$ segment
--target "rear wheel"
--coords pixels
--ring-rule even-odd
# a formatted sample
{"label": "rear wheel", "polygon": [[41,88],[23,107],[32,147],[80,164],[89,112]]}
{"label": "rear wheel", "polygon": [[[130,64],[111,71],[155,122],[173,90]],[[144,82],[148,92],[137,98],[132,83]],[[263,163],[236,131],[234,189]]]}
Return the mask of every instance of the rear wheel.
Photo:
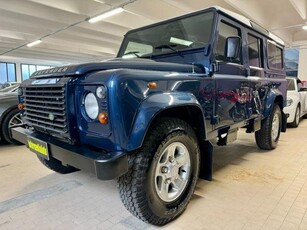
{"label": "rear wheel", "polygon": [[195,188],[198,176],[200,159],[199,149],[194,131],[187,123],[181,120],[171,119],[160,119],[153,127],[146,138],[143,145],[140,150],[132,154],[129,158],[130,169],[127,173],[118,179],[118,187],[122,201],[126,208],[134,215],[144,221],[156,225],[164,225],[180,215],[186,208]]}
{"label": "rear wheel", "polygon": [[256,142],[259,148],[266,150],[270,150],[276,148],[279,138],[281,130],[281,126],[282,122],[281,112],[280,108],[278,104],[274,104],[273,108],[270,115],[262,121],[261,125],[261,129],[259,131],[255,132],[255,136]]}
{"label": "rear wheel", "polygon": [[37,156],[38,158],[41,162],[43,164],[48,168],[58,173],[62,174],[66,174],[71,173],[77,171],[79,170],[71,166],[65,166],[58,160],[54,158],[51,158],[48,160],[42,157],[38,156]]}
{"label": "rear wheel", "polygon": [[19,109],[17,108],[15,108],[6,115],[3,120],[1,125],[2,129],[2,136],[5,141],[10,143],[13,144],[21,144],[21,143],[14,139],[13,139],[11,131],[12,128],[19,127],[23,125],[23,122],[21,118]]}
{"label": "rear wheel", "polygon": [[299,104],[296,109],[294,121],[291,123],[289,123],[289,126],[295,128],[299,126],[300,118],[300,109]]}

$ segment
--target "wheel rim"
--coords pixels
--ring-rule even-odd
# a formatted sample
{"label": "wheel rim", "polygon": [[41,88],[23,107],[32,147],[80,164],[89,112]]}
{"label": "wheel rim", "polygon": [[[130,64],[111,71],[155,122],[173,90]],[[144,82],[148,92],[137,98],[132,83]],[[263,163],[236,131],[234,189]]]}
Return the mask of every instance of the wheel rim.
{"label": "wheel rim", "polygon": [[299,108],[297,108],[296,112],[295,121],[296,119],[296,124],[300,123],[299,122],[300,116],[300,112]]}
{"label": "wheel rim", "polygon": [[279,133],[279,127],[280,125],[279,118],[278,114],[275,113],[273,118],[272,125],[272,130],[271,134],[273,135],[271,135],[273,140],[276,141],[278,137]]}
{"label": "wheel rim", "polygon": [[23,125],[23,122],[21,118],[20,113],[18,113],[14,115],[9,121],[8,127],[10,136],[11,136],[11,128],[13,128],[18,127]]}
{"label": "wheel rim", "polygon": [[182,193],[186,187],[189,179],[191,166],[190,154],[186,146],[179,142],[174,142],[165,148],[158,161],[155,173],[155,188],[158,195],[163,201],[167,202],[171,202],[177,199]]}

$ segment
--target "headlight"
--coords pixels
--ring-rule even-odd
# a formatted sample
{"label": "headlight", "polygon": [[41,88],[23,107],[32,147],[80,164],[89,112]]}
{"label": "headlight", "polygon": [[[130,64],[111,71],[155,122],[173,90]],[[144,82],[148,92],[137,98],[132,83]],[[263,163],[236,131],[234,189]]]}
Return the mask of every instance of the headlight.
{"label": "headlight", "polygon": [[294,101],[290,98],[286,100],[288,101],[287,102],[286,107],[290,106],[293,102]]}
{"label": "headlight", "polygon": [[96,90],[96,95],[97,97],[102,99],[106,98],[106,93],[107,91],[105,86],[99,86]]}
{"label": "headlight", "polygon": [[84,101],[85,111],[89,118],[94,119],[96,119],[98,115],[99,111],[99,108],[97,100],[94,94],[93,93],[89,93],[85,96]]}

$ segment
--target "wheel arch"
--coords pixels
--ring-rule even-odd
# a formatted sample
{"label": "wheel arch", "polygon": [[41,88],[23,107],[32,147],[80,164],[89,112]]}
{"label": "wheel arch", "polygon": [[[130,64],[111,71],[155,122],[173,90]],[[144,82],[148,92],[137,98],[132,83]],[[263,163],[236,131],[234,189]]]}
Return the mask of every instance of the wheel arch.
{"label": "wheel arch", "polygon": [[286,100],[283,96],[283,94],[277,89],[272,89],[268,94],[266,102],[263,113],[264,118],[268,117],[271,113],[274,106],[274,104],[278,104],[281,110],[282,118],[282,124],[281,131],[284,132],[286,131],[287,123],[287,117],[285,113],[283,111],[284,106],[286,102],[285,100]]}
{"label": "wheel arch", "polygon": [[143,102],[134,120],[132,128],[130,133],[129,140],[127,146],[127,150],[131,151],[138,148],[142,146],[144,140],[150,129],[157,119],[164,117],[175,118],[183,120],[187,122],[194,130],[198,138],[205,139],[206,137],[204,116],[202,108],[197,100],[194,95],[186,93],[180,94],[177,93],[172,95],[168,94],[170,100],[165,102],[165,96],[163,101],[157,103],[156,98],[154,97]]}

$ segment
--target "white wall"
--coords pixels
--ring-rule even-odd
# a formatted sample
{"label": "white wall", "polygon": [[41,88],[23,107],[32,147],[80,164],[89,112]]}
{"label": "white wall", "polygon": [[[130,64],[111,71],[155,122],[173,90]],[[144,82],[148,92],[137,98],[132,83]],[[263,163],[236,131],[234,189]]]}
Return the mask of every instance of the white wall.
{"label": "white wall", "polygon": [[302,80],[303,80],[307,81],[307,49],[300,49],[299,52],[299,56],[298,73],[298,77]]}

